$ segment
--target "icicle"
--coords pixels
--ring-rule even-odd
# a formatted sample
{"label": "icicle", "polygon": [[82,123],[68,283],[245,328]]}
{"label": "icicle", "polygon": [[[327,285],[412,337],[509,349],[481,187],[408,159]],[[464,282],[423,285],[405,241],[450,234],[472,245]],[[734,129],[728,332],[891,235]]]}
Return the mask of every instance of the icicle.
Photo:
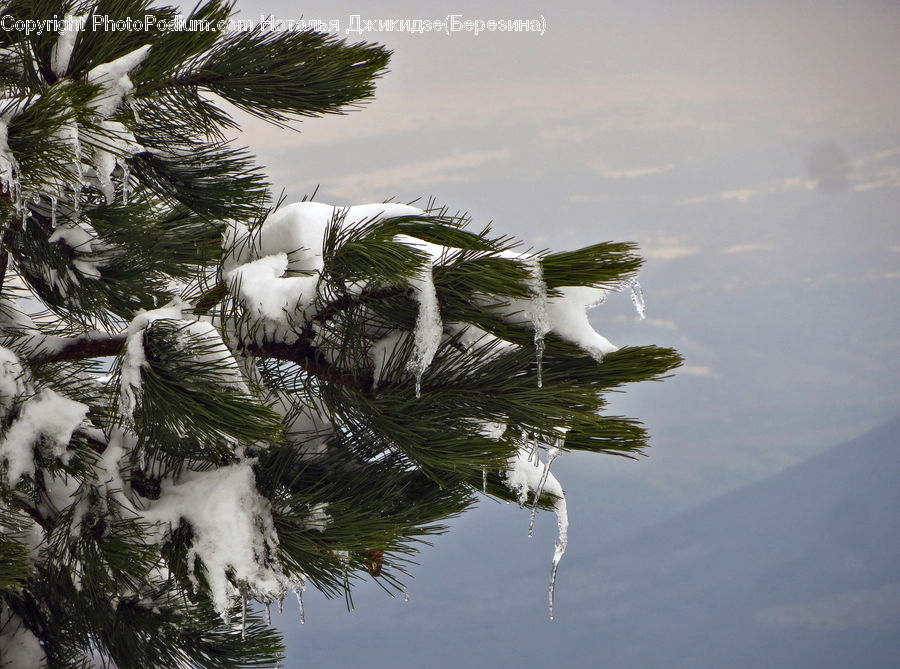
{"label": "icicle", "polygon": [[271,626],[272,622],[271,621],[271,615],[270,602],[267,601],[265,604],[265,608],[267,625]]}
{"label": "icicle", "polygon": [[635,279],[630,279],[628,283],[631,293],[631,299],[639,318],[643,320],[645,317],[645,305],[642,290],[639,282]]}
{"label": "icicle", "polygon": [[[559,563],[565,552],[567,547],[567,531],[568,521],[564,499],[561,503],[562,510],[557,510],[559,530],[559,538],[556,543],[550,578],[548,598],[549,598],[549,616],[551,620],[553,619],[555,584]],[[559,517],[561,512],[562,518]]]}
{"label": "icicle", "polygon": [[439,346],[443,330],[437,297],[432,274],[432,267],[429,262],[422,270],[420,277],[411,280],[419,306],[414,335],[414,350],[407,367],[415,375],[415,393],[417,398],[421,396],[421,380],[424,372],[430,364]]}
{"label": "icicle", "polygon": [[283,609],[284,595],[283,595],[279,597],[278,604],[278,608],[279,614],[283,614]]}
{"label": "icicle", "polygon": [[246,624],[247,602],[247,598],[246,593],[242,593],[242,625],[241,634],[242,640],[246,638]]}
{"label": "icicle", "polygon": [[409,593],[404,592],[403,602],[409,602],[410,598],[408,594]]}
{"label": "icicle", "polygon": [[295,589],[294,592],[298,601],[300,621],[301,625],[305,625],[305,616],[304,607],[302,599],[302,589]]}
{"label": "icicle", "polygon": [[81,208],[80,207],[80,199],[83,185],[80,181],[73,184],[73,217],[76,223],[79,220]]}
{"label": "icicle", "polygon": [[556,446],[549,448],[548,455],[548,459],[543,471],[541,478],[534,496],[530,517],[528,536],[532,538],[533,534],[534,523],[539,500],[543,492],[550,470],[551,465],[553,461],[559,454],[559,448]]}
{"label": "icicle", "polygon": [[54,230],[56,228],[57,218],[57,208],[58,198],[54,195],[50,195],[51,211],[51,225]]}
{"label": "icicle", "polygon": [[537,377],[537,387],[542,388],[542,361],[545,348],[544,337],[550,328],[550,324],[547,309],[547,288],[543,276],[540,258],[533,258],[530,264],[531,274],[529,281],[529,286],[532,296],[530,313],[534,330],[534,341],[536,349]]}
{"label": "icicle", "polygon": [[482,471],[482,489],[485,494],[487,491],[487,473],[485,468],[483,468]]}

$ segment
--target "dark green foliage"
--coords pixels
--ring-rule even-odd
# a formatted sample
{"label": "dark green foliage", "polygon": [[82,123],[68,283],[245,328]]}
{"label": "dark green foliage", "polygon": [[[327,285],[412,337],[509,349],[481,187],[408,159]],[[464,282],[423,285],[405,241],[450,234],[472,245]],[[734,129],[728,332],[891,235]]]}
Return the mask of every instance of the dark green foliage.
{"label": "dark green foliage", "polygon": [[[348,43],[317,32],[93,30],[92,18],[171,21],[179,11],[144,0],[0,0],[0,13],[24,20],[87,14],[66,67],[54,73],[55,33],[0,32],[0,121],[7,137],[1,144],[0,242],[0,665],[13,621],[40,643],[49,667],[256,667],[276,665],[284,654],[279,634],[244,606],[253,599],[267,604],[307,585],[350,602],[352,584],[370,578],[389,592],[401,592],[419,546],[483,496],[516,501],[505,474],[515,454],[532,445],[634,457],[646,449],[647,434],[635,419],[603,415],[604,393],[636,381],[662,379],[681,362],[676,351],[648,346],[624,348],[601,357],[552,332],[536,337],[532,309],[576,286],[618,290],[632,282],[642,262],[632,244],[610,242],[561,253],[522,253],[516,240],[473,230],[467,217],[427,204],[420,212],[353,222],[338,208],[322,238],[321,266],[289,270],[254,298],[288,312],[275,326],[258,315],[231,268],[255,260],[269,215],[278,207],[250,153],[224,139],[236,123],[218,100],[275,124],[354,109],[370,98],[391,54],[379,45]],[[110,95],[109,82],[88,83],[89,72],[151,43],[151,50],[126,76],[133,86],[107,118],[98,116],[98,96]],[[432,277],[443,332],[431,363],[422,365],[416,335],[427,276]],[[256,575],[236,561],[210,559],[206,521],[227,538],[247,531]],[[184,506],[171,510],[174,489],[201,508],[207,500],[190,491],[221,495],[224,480],[233,487],[231,516],[198,519]],[[211,0],[194,8],[187,19],[215,22],[230,17],[233,3]],[[24,420],[39,397],[51,407],[40,426]],[[552,510],[559,499],[530,489],[527,503]],[[277,301],[290,278],[303,283],[305,294]],[[286,258],[305,249],[282,249]]]}

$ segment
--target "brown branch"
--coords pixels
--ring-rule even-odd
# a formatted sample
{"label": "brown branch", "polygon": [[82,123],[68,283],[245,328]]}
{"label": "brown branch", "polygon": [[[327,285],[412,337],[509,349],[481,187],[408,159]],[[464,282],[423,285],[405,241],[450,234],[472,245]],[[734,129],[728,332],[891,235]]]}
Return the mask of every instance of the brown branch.
{"label": "brown branch", "polygon": [[52,351],[43,353],[39,348],[33,358],[43,361],[57,362],[95,358],[101,357],[116,356],[120,354],[127,338],[126,333],[116,335],[96,336],[84,336],[61,340],[58,346],[54,347]]}
{"label": "brown branch", "polygon": [[200,297],[194,308],[193,313],[198,316],[206,314],[220,301],[227,295],[228,287],[225,282],[219,282]]}
{"label": "brown branch", "polygon": [[275,359],[296,364],[307,372],[322,380],[358,390],[365,391],[370,390],[372,383],[371,378],[361,377],[347,371],[339,369],[327,361],[324,357],[310,342],[314,335],[310,333],[294,343],[290,344],[282,342],[266,341],[260,344],[253,342],[239,345],[239,349],[242,354],[263,358]]}

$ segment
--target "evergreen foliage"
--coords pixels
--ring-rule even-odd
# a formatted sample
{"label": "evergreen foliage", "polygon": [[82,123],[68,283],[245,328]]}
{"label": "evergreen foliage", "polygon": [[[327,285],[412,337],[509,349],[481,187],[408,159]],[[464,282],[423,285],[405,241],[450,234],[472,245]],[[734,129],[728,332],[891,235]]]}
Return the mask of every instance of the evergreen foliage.
{"label": "evergreen foliage", "polygon": [[[276,664],[284,651],[278,633],[247,605],[253,599],[267,605],[308,584],[331,596],[349,597],[353,581],[368,577],[397,592],[418,544],[485,495],[560,511],[561,489],[530,485],[518,490],[508,475],[518,454],[563,448],[635,457],[648,438],[638,421],[603,414],[604,393],[628,383],[662,378],[681,362],[675,351],[651,346],[605,350],[564,316],[631,284],[642,262],[631,244],[603,243],[563,253],[521,253],[514,240],[471,228],[469,219],[429,205],[422,209],[392,204],[330,209],[324,226],[299,229],[303,216],[324,216],[313,202],[280,209],[250,154],[224,140],[235,123],[220,100],[275,124],[353,109],[372,95],[390,53],[379,45],[351,44],[320,33],[106,31],[92,29],[91,16],[171,19],[179,12],[141,0],[5,0],[0,13],[20,20],[87,15],[86,27],[64,39],[55,32],[0,31],[0,217],[0,665],[29,644],[48,666],[90,666],[95,660],[121,667],[252,667]],[[231,15],[228,1],[207,0],[188,17],[216,22]],[[316,236],[317,250],[289,245],[295,233]],[[217,511],[234,510],[227,533],[216,533]],[[260,293],[259,272],[271,275]]]}

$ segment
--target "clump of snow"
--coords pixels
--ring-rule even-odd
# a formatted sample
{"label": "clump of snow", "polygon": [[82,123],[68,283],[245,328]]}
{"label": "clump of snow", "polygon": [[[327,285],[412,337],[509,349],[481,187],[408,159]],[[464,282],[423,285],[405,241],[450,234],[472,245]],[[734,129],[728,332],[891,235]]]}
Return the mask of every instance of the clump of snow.
{"label": "clump of snow", "polygon": [[[251,334],[256,340],[267,339],[290,343],[297,340],[293,325],[304,322],[309,315],[307,311],[314,302],[320,274],[324,267],[323,249],[328,226],[333,225],[349,228],[388,218],[423,214],[421,210],[411,206],[390,203],[340,207],[314,202],[301,202],[285,206],[270,214],[258,229],[253,230],[239,223],[233,223],[225,231],[223,245],[224,252],[223,277],[244,307],[250,319]],[[431,362],[423,339],[419,360]],[[421,280],[426,302],[430,299],[427,288],[430,276]],[[297,272],[307,272],[307,276],[289,276]]]}
{"label": "clump of snow", "polygon": [[67,14],[65,20],[66,29],[61,32],[59,37],[54,45],[51,55],[51,71],[58,77],[66,76],[76,40],[81,25],[86,19],[87,15],[76,16],[71,14]]}
{"label": "clump of snow", "polygon": [[[145,45],[115,60],[97,66],[90,70],[86,76],[87,82],[100,86],[100,93],[88,103],[99,119],[99,129],[95,132],[83,132],[84,139],[93,149],[93,170],[98,186],[110,205],[115,201],[115,187],[111,176],[119,164],[123,167],[123,171],[127,176],[127,159],[144,149],[136,140],[132,132],[120,122],[109,120],[118,110],[126,96],[130,95],[134,87],[128,75],[146,59],[150,49],[150,45]],[[75,127],[76,140],[79,132]],[[127,194],[127,182],[124,187]]]}
{"label": "clump of snow", "polygon": [[563,296],[547,300],[547,314],[550,324],[550,331],[564,339],[577,345],[599,360],[606,354],[618,349],[607,339],[595,331],[588,318],[587,311],[605,301],[608,291],[598,288],[578,286],[566,286],[559,289]]}
{"label": "clump of snow", "polygon": [[196,556],[202,560],[213,603],[218,613],[225,617],[233,599],[243,592],[229,580],[228,573],[243,588],[248,588],[259,598],[277,599],[291,586],[277,561],[278,539],[269,502],[257,490],[251,459],[205,472],[187,471],[178,482],[164,481],[159,499],[151,502],[149,509],[142,512],[144,520],[176,528],[182,520],[190,524],[193,534],[193,543],[188,556],[187,564],[194,566]]}
{"label": "clump of snow", "polygon": [[288,269],[295,271],[321,271],[323,267],[323,248],[326,231],[329,225],[337,223],[346,228],[358,226],[365,223],[401,216],[421,215],[423,210],[407,205],[389,203],[339,207],[317,202],[299,202],[282,207],[269,215],[259,229],[252,232],[244,225],[232,223],[225,233],[224,248],[226,252],[225,271],[230,272],[240,265],[268,256],[286,254],[288,261]]}
{"label": "clump of snow", "polygon": [[304,311],[314,303],[319,275],[285,277],[288,267],[288,256],[282,252],[245,263],[225,274],[226,281],[230,284],[231,290],[238,298],[258,330],[254,333],[257,340],[268,339],[290,342],[295,341],[298,335],[291,328],[292,323],[302,320]]}
{"label": "clump of snow", "polygon": [[86,78],[89,83],[101,86],[101,91],[89,104],[96,114],[102,119],[106,119],[113,115],[119,107],[126,96],[132,92],[134,87],[128,75],[145,60],[150,50],[150,45],[145,45],[117,59],[94,67],[87,74]]}
{"label": "clump of snow", "polygon": [[7,607],[3,607],[0,617],[0,667],[7,667],[17,669],[37,669],[46,665],[47,658],[37,637],[29,630],[25,626],[21,619]]}
{"label": "clump of snow", "polygon": [[16,398],[20,396],[26,392],[26,373],[17,356],[10,350],[4,347],[0,347],[0,421],[8,415]]}
{"label": "clump of snow", "polygon": [[180,320],[183,310],[187,305],[178,301],[173,302],[159,309],[147,311],[142,311],[132,320],[127,329],[127,334],[120,374],[120,408],[123,416],[131,416],[137,404],[141,388],[141,368],[147,365],[143,341],[145,330],[156,320],[165,319]]}
{"label": "clump of snow", "polygon": [[13,422],[0,442],[0,460],[7,460],[7,479],[10,486],[15,486],[22,477],[34,474],[33,447],[42,437],[45,444],[50,446],[52,454],[66,464],[72,455],[67,449],[73,433],[83,422],[88,412],[88,406],[64,397],[49,388],[45,388],[22,405],[19,416]]}

